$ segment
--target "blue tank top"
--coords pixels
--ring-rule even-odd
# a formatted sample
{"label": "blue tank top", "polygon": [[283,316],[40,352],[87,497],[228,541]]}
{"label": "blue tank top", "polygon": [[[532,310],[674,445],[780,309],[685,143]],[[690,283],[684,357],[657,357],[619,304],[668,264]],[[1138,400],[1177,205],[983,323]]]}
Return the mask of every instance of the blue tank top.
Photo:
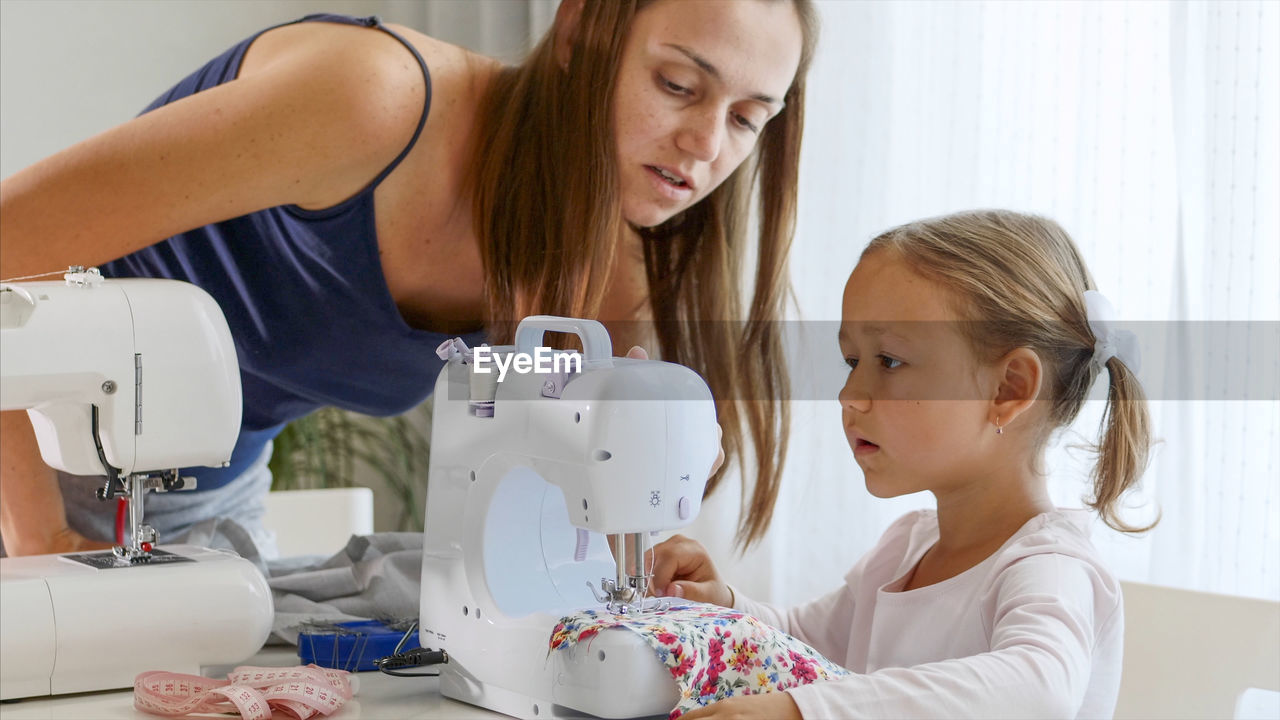
{"label": "blue tank top", "polygon": [[[311,15],[294,22],[319,21],[363,25],[391,34],[411,51],[421,67],[427,84],[424,110],[410,144],[359,194],[331,208],[311,211],[294,206],[274,207],[185,232],[102,266],[107,277],[156,277],[187,281],[204,289],[218,302],[227,320],[236,347],[243,390],[242,428],[229,467],[183,469],[198,479],[197,490],[218,488],[240,476],[288,422],[327,405],[370,415],[393,415],[414,407],[429,395],[442,364],[434,350],[451,335],[412,328],[403,319],[388,290],[380,262],[374,212],[374,190],[408,153],[420,136],[431,103],[431,83],[425,61],[413,46],[374,18],[360,19],[338,15]],[[148,107],[143,113],[235,78],[246,50],[261,32],[236,45],[177,84]],[[472,346],[482,340],[480,332],[464,336]]]}

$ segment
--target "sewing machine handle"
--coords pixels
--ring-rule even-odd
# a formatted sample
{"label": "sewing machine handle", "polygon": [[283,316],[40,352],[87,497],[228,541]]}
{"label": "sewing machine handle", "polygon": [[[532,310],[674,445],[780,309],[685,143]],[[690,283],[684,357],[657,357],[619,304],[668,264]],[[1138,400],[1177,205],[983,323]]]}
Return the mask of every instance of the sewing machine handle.
{"label": "sewing machine handle", "polygon": [[540,345],[546,331],[573,333],[581,339],[586,362],[612,359],[612,344],[608,332],[600,322],[592,320],[545,315],[528,316],[520,322],[515,335],[515,345],[518,352],[531,353]]}

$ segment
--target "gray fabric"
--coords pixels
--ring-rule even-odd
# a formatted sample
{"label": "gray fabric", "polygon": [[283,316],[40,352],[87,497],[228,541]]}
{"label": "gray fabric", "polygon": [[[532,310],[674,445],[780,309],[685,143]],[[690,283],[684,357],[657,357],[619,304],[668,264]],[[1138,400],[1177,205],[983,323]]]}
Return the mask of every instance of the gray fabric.
{"label": "gray fabric", "polygon": [[273,640],[297,645],[300,628],[305,624],[346,622],[371,619],[398,620],[418,617],[423,538],[420,532],[391,532],[351,537],[343,549],[329,558],[317,555],[265,560],[253,536],[233,519],[212,517],[190,529],[189,539],[192,544],[232,550],[255,564],[268,579],[274,601]]}
{"label": "gray fabric", "polygon": [[296,645],[300,626],[308,622],[340,622],[367,619],[393,619],[416,618],[419,611],[419,594],[423,544],[421,533],[377,533],[363,536],[352,536],[344,549],[328,559],[289,559],[268,562],[268,582],[272,588],[275,605],[274,635],[285,641]]}
{"label": "gray fabric", "polygon": [[371,619],[398,620],[418,617],[423,538],[420,532],[390,532],[351,537],[343,549],[329,558],[309,556],[264,560],[252,536],[234,520],[222,518],[206,520],[191,530],[192,540],[204,546],[230,549],[256,564],[268,579],[274,602],[273,636],[278,641],[296,645],[300,627],[309,623],[333,623]]}

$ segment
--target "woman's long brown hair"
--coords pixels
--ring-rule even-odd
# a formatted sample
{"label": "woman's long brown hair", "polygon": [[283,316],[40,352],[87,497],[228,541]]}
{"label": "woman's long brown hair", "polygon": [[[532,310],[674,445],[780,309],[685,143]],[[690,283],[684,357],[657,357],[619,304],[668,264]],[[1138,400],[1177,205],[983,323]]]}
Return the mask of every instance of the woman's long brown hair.
{"label": "woman's long brown hair", "polygon": [[[474,220],[485,271],[489,310],[486,326],[493,342],[509,343],[519,319],[534,313],[597,318],[613,268],[618,239],[629,230],[620,212],[612,112],[614,86],[627,33],[636,13],[653,0],[586,0],[581,12],[567,70],[561,67],[555,49],[556,26],[552,28],[523,64],[502,69],[490,86],[481,109],[474,167]],[[704,200],[660,227],[642,230],[651,309],[662,359],[690,366],[705,378],[716,400],[726,456],[743,465],[744,499],[737,540],[743,548],[761,539],[769,525],[787,450],[789,384],[781,337],[783,305],[790,291],[786,260],[794,232],[806,72],[816,40],[817,21],[809,0],[760,0],[793,2],[805,34],[800,64],[782,111],[764,127],[755,154]],[[752,191],[758,189],[759,215],[754,286],[744,319],[743,261],[748,251],[747,223]],[[748,484],[746,429],[750,433],[756,479]],[[729,462],[708,482],[706,493],[713,492],[726,473]]]}

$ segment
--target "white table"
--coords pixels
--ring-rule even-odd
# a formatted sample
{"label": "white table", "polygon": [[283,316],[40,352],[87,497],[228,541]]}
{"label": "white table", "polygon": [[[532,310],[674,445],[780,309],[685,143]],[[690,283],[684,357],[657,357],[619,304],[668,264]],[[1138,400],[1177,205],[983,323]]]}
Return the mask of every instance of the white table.
{"label": "white table", "polygon": [[[328,717],[334,720],[378,719],[393,720],[428,720],[441,719],[502,718],[507,716],[442,697],[438,689],[438,679],[433,677],[409,678],[391,676],[378,672],[362,672],[354,675],[359,683],[355,697],[338,712]],[[124,718],[154,720],[158,717],[136,710],[133,706],[133,692],[125,690],[34,698],[0,704],[0,720],[112,720]],[[266,648],[242,665],[288,666],[301,664],[293,647],[275,646]],[[215,672],[205,671],[210,677],[225,677],[226,668]]]}

